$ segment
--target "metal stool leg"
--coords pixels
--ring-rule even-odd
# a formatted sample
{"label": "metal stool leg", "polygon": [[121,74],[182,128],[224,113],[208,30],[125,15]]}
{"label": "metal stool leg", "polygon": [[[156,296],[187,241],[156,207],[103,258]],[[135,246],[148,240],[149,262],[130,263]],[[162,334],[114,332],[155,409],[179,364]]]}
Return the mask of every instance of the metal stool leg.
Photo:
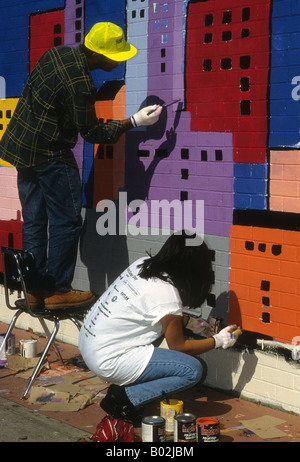
{"label": "metal stool leg", "polygon": [[73,317],[68,318],[75,324],[79,331],[81,330],[81,323],[78,321],[79,320]]}
{"label": "metal stool leg", "polygon": [[55,319],[54,323],[55,325],[52,333],[46,345],[38,362],[29,381],[25,391],[23,395],[22,399],[27,399],[29,391],[30,391],[32,384],[34,380],[38,374],[42,366],[43,362],[56,335],[59,329],[59,321]]}
{"label": "metal stool leg", "polygon": [[[39,320],[42,326],[47,338],[49,339],[51,336],[51,334],[45,321],[43,318],[39,318]],[[55,342],[54,340],[52,345],[59,360],[61,361],[62,365],[64,365],[64,361],[58,348]]]}

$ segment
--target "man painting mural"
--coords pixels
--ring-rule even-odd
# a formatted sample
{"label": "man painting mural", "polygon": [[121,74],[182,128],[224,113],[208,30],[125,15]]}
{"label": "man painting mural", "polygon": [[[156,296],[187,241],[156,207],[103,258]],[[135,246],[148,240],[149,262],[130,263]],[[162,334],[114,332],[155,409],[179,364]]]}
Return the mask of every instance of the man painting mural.
{"label": "man painting mural", "polygon": [[89,291],[74,291],[71,286],[76,262],[78,242],[82,226],[81,210],[82,206],[81,191],[81,183],[78,167],[72,150],[77,143],[78,132],[88,142],[100,144],[111,144],[117,142],[121,134],[134,127],[152,125],[158,121],[162,107],[157,105],[144,108],[126,120],[115,120],[104,123],[97,119],[94,106],[97,91],[91,75],[91,70],[100,69],[109,72],[121,63],[135,56],[137,50],[125,40],[123,30],[117,25],[107,22],[95,24],[85,38],[84,43],[75,48],[60,46],[47,51],[36,65],[27,81],[12,118],[0,142],[0,158],[17,168],[18,174],[18,187],[23,217],[23,249],[32,252],[35,258],[36,270],[35,283],[29,295],[32,308],[43,305],[48,309],[54,309],[66,306],[81,306],[92,302],[95,296]]}

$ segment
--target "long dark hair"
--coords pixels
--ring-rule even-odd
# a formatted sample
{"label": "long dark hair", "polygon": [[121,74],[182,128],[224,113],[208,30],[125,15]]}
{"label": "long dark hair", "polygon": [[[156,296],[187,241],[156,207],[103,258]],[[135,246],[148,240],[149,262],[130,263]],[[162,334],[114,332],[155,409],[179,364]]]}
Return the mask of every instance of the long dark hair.
{"label": "long dark hair", "polygon": [[183,305],[192,308],[196,308],[202,305],[210,292],[213,280],[212,263],[212,253],[204,241],[199,245],[188,245],[186,240],[196,238],[191,235],[184,232],[175,233],[170,236],[157,254],[145,260],[141,266],[139,274],[142,278],[147,279],[154,277],[170,282],[176,287],[179,292]]}

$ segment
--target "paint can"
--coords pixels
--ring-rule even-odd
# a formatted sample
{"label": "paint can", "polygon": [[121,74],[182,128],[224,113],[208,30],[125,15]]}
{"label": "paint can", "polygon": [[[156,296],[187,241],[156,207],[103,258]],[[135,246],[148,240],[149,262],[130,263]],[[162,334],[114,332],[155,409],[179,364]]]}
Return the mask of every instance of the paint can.
{"label": "paint can", "polygon": [[215,418],[199,418],[196,420],[197,436],[197,441],[200,442],[219,442],[220,440],[220,426],[219,421]]}
{"label": "paint can", "polygon": [[37,340],[33,339],[23,339],[19,341],[19,348],[20,356],[27,358],[32,358],[36,357],[37,353]]}
{"label": "paint can", "polygon": [[175,416],[174,421],[174,442],[197,442],[196,425],[196,419],[195,415],[188,413],[180,414]]}
{"label": "paint can", "polygon": [[142,419],[142,438],[143,442],[165,442],[165,419],[159,416],[149,416]]}
{"label": "paint can", "polygon": [[180,400],[170,399],[166,402],[167,401],[161,401],[160,404],[160,415],[165,419],[166,423],[165,428],[166,432],[168,432],[173,433],[174,429],[174,417],[178,414],[182,414],[183,412],[183,401]]}
{"label": "paint can", "polygon": [[11,355],[15,354],[15,334],[10,334],[6,342],[6,343],[7,344],[2,346],[6,334],[2,333],[1,335],[0,333],[0,366],[5,364],[6,365],[7,364],[7,360],[6,355]]}
{"label": "paint can", "polygon": [[4,337],[1,337],[0,335],[0,367],[2,367],[6,365],[7,363],[5,348],[5,345],[3,345],[4,341]]}
{"label": "paint can", "polygon": [[[11,333],[8,338],[6,342],[5,350],[6,354],[11,355],[15,354],[15,334]],[[4,333],[2,334],[0,334],[0,337],[2,337],[4,341],[4,339],[6,334]]]}

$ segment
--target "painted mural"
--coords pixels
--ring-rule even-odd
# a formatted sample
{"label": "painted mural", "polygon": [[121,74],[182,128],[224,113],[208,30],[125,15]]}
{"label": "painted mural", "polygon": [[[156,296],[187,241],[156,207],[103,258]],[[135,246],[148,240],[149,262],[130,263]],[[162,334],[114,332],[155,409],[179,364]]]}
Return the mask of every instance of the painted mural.
{"label": "painted mural", "polygon": [[[78,46],[95,22],[112,21],[126,30],[128,40],[139,49],[137,56],[108,74],[99,70],[93,72],[94,81],[99,89],[96,107],[98,117],[105,119],[124,119],[143,106],[154,103],[162,104],[175,100],[180,101],[166,110],[159,126],[135,129],[122,136],[116,145],[91,145],[79,137],[75,152],[82,179],[84,208],[95,211],[100,200],[118,201],[120,191],[126,192],[127,201],[138,200],[150,205],[153,201],[165,199],[171,202],[204,201],[204,231],[214,255],[215,283],[203,312],[237,323],[245,330],[267,338],[289,343],[300,333],[300,217],[300,119],[300,0],[115,0],[59,0],[29,1],[11,0],[1,8],[0,20],[2,37],[0,59],[1,84],[5,86],[5,98],[0,99],[0,138],[8,124],[29,73],[37,61],[48,48],[61,45]],[[1,164],[0,169],[0,243],[21,247],[21,217],[16,188],[16,172],[9,165]],[[151,225],[148,207],[139,217],[146,227]],[[225,293],[226,304],[220,301]]]}

